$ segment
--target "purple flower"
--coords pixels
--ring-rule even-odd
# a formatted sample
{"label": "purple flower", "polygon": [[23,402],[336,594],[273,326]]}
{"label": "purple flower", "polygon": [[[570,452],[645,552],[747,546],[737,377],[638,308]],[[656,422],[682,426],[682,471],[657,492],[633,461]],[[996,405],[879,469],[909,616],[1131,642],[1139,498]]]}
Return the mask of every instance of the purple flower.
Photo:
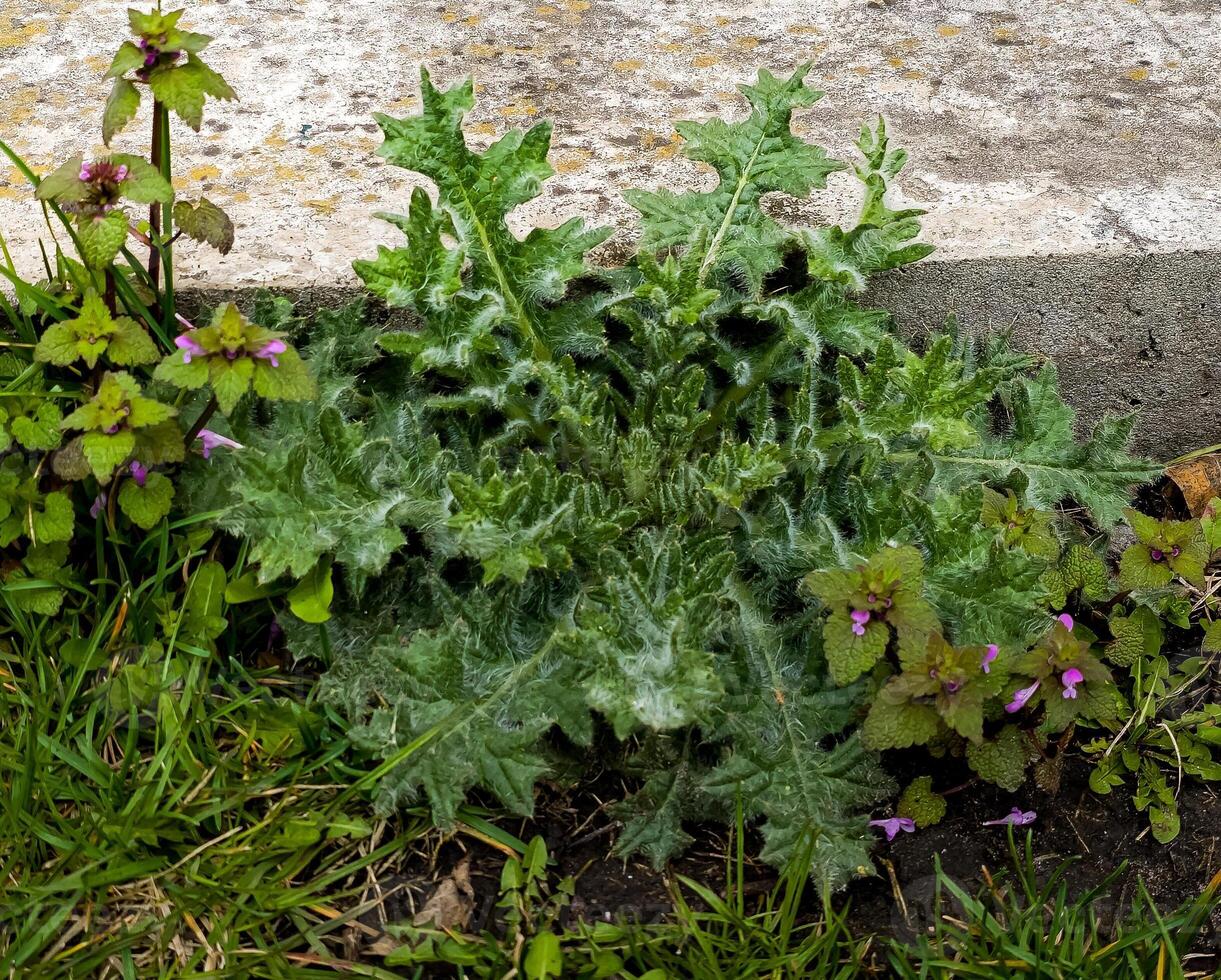
{"label": "purple flower", "polygon": [[220,447],[234,449],[241,449],[245,447],[241,444],[207,429],[201,429],[197,437],[201,441],[203,458],[208,459],[213,449]]}
{"label": "purple flower", "polygon": [[143,488],[145,485],[149,470],[138,461],[133,461],[130,465],[130,473],[137,486]]}
{"label": "purple flower", "polygon": [[856,636],[863,636],[865,632],[865,626],[870,621],[871,615],[870,611],[866,610],[852,610],[850,616],[853,622],[852,631]]}
{"label": "purple flower", "polygon": [[1037,817],[1036,811],[1022,811],[1019,807],[1014,807],[1009,814],[1004,817],[994,820],[984,822],[982,826],[1003,826],[1007,825],[1016,826],[1025,826],[1035,821]]}
{"label": "purple flower", "polygon": [[1074,628],[1074,619],[1070,614],[1064,613],[1057,617],[1057,619],[1070,633]]}
{"label": "purple flower", "polygon": [[1007,713],[1015,713],[1024,706],[1040,687],[1040,681],[1037,680],[1028,687],[1017,690],[1014,694],[1013,700],[1004,707]]}
{"label": "purple flower", "polygon": [[1066,699],[1075,699],[1077,695],[1076,685],[1085,679],[1082,673],[1078,668],[1073,667],[1065,671],[1061,677],[1061,681],[1065,689],[1062,696]]}
{"label": "purple flower", "polygon": [[284,341],[277,339],[273,339],[265,344],[260,350],[255,353],[255,357],[269,360],[273,367],[279,367],[279,363],[277,355],[283,353],[287,350],[287,346]]}
{"label": "purple flower", "polygon": [[105,491],[101,491],[95,498],[90,508],[89,514],[91,518],[96,519],[105,507],[107,503],[107,495]]}
{"label": "purple flower", "polygon": [[1161,562],[1164,558],[1164,553],[1160,550],[1155,548],[1150,550],[1150,556],[1153,562]]}
{"label": "purple flower", "polygon": [[89,182],[92,178],[92,172],[89,164],[83,162],[78,177],[83,182]]}
{"label": "purple flower", "polygon": [[995,644],[989,644],[981,661],[981,668],[985,674],[990,673],[990,664],[997,659],[999,655],[999,647]]}
{"label": "purple flower", "polygon": [[183,350],[183,363],[190,363],[193,356],[205,356],[207,352],[197,341],[190,337],[187,332],[176,337],[174,342],[176,347]]}
{"label": "purple flower", "polygon": [[900,830],[911,834],[915,829],[914,819],[901,817],[892,817],[886,819],[869,821],[869,826],[883,828],[888,841],[893,841]]}

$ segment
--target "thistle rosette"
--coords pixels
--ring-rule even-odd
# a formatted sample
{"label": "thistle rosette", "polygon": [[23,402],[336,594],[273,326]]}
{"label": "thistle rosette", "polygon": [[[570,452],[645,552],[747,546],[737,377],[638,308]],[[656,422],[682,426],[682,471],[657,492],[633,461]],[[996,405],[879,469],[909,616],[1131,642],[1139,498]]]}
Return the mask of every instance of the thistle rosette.
{"label": "thistle rosette", "polygon": [[1120,585],[1128,589],[1157,589],[1169,586],[1177,576],[1197,587],[1204,587],[1205,567],[1211,554],[1199,520],[1179,521],[1153,518],[1127,507],[1124,514],[1139,540],[1124,551],[1119,566]]}
{"label": "thistle rosette", "polygon": [[1055,531],[1053,514],[1038,509],[1022,507],[1013,491],[1009,490],[1002,494],[984,487],[980,522],[986,527],[998,529],[1003,543],[1007,548],[1017,548],[1033,556],[1055,560],[1059,558],[1061,550],[1060,543]]}
{"label": "thistle rosette", "polygon": [[40,181],[36,195],[39,200],[54,202],[73,215],[82,255],[89,266],[99,270],[113,262],[129,234],[129,217],[120,205],[124,200],[139,204],[170,203],[174,195],[172,185],[150,163],[135,155],[115,154],[87,162],[78,154]]}
{"label": "thistle rosette", "polygon": [[304,363],[280,333],[265,329],[247,319],[231,302],[217,309],[209,326],[186,331],[175,339],[177,351],[163,360],[154,373],[155,378],[185,389],[197,389],[209,385],[222,412],[229,416],[248,390],[270,400],[306,400],[313,397],[315,388]]}
{"label": "thistle rosette", "polygon": [[1066,613],[1059,616],[1051,631],[1034,647],[1014,659],[1011,698],[1004,708],[1009,715],[1043,704],[1045,717],[1039,727],[1044,732],[1062,732],[1079,714],[1098,719],[1113,717],[1116,707],[1116,693],[1109,669],[1091,651],[1094,635],[1075,623],[1072,616]]}
{"label": "thistle rosette", "polygon": [[935,612],[922,595],[923,558],[914,547],[886,548],[853,569],[822,570],[811,573],[804,580],[807,589],[831,610],[823,629],[823,647],[832,678],[838,685],[848,684],[873,667],[885,654],[893,635],[897,640],[901,655],[904,648],[923,649],[928,635],[939,628]]}
{"label": "thistle rosette", "polygon": [[182,433],[173,419],[177,411],[170,406],[142,395],[139,383],[125,371],[105,375],[92,398],[80,406],[60,423],[64,431],[79,430],[80,434],[70,441],[57,455],[54,465],[57,474],[70,479],[80,479],[91,473],[102,484],[108,483],[116,471],[138,454],[143,466],[183,459]]}
{"label": "thistle rosette", "polygon": [[203,110],[207,97],[234,100],[237,96],[221,76],[204,64],[198,56],[213,40],[210,36],[179,29],[178,25],[184,10],[144,13],[130,8],[128,13],[131,30],[136,39],[122,43],[114,58],[106,77],[115,79],[106,108],[103,124],[103,136],[106,143],[136,116],[141,100],[139,84],[147,85],[156,99],[178,115],[198,133],[201,126]]}

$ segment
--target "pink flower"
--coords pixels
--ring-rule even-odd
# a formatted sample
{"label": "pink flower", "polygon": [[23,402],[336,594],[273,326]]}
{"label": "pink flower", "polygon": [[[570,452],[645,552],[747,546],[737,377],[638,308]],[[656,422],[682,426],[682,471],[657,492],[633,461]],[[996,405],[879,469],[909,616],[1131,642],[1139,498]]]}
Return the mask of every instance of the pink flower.
{"label": "pink flower", "polygon": [[1014,694],[1013,700],[1004,707],[1007,713],[1014,713],[1021,709],[1030,699],[1040,687],[1040,681],[1037,680],[1029,686],[1018,690]]}
{"label": "pink flower", "polygon": [[264,345],[260,350],[255,353],[255,357],[269,360],[273,367],[279,367],[279,363],[277,355],[283,353],[287,350],[287,346],[284,341],[277,339],[273,339]]}
{"label": "pink flower", "polygon": [[870,611],[866,610],[852,610],[850,616],[853,622],[852,631],[856,636],[863,636],[865,632],[865,626],[870,621],[871,615]]}
{"label": "pink flower", "polygon": [[133,461],[129,468],[131,475],[137,486],[143,488],[146,482],[148,473],[148,469],[137,461]]}
{"label": "pink flower", "polygon": [[242,444],[207,429],[201,429],[197,437],[201,441],[203,458],[208,459],[213,449],[220,447],[234,449],[241,449],[245,448]]}
{"label": "pink flower", "polygon": [[1079,669],[1074,667],[1067,670],[1061,675],[1061,681],[1065,689],[1062,695],[1064,699],[1075,699],[1078,693],[1075,686],[1084,680],[1084,676]]}
{"label": "pink flower", "polygon": [[1074,628],[1074,621],[1072,615],[1065,613],[1057,617],[1057,619],[1070,633]]}
{"label": "pink flower", "polygon": [[96,519],[105,507],[107,503],[107,494],[103,490],[95,498],[90,508],[89,514],[91,518]]}
{"label": "pink flower", "polygon": [[1003,826],[1007,825],[1018,826],[1025,826],[1035,821],[1037,817],[1036,811],[1022,811],[1019,807],[1014,807],[1009,814],[1004,817],[994,820],[984,822],[982,826]]}
{"label": "pink flower", "polygon": [[176,347],[183,350],[183,363],[190,363],[193,356],[206,356],[206,351],[199,343],[189,336],[189,333],[185,333],[176,337],[174,342]]}
{"label": "pink flower", "polygon": [[888,841],[893,841],[900,830],[911,834],[915,829],[914,819],[899,817],[892,817],[886,819],[869,821],[869,826],[883,828]]}
{"label": "pink flower", "polygon": [[998,658],[999,654],[999,647],[995,644],[989,644],[981,661],[981,668],[985,674],[990,673],[990,664]]}

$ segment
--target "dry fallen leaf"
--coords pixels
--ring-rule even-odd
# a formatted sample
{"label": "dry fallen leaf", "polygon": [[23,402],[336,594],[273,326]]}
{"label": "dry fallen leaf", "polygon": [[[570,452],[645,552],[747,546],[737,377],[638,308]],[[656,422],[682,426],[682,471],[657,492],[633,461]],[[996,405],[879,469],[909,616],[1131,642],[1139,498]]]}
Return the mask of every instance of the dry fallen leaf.
{"label": "dry fallen leaf", "polygon": [[454,931],[463,931],[469,923],[474,909],[474,894],[470,879],[469,860],[465,860],[454,869],[451,875],[441,881],[413,920],[416,926],[432,925],[438,928]]}
{"label": "dry fallen leaf", "polygon": [[1184,499],[1193,517],[1201,517],[1212,498],[1221,497],[1221,454],[1209,454],[1167,467],[1166,473],[1183,494]]}

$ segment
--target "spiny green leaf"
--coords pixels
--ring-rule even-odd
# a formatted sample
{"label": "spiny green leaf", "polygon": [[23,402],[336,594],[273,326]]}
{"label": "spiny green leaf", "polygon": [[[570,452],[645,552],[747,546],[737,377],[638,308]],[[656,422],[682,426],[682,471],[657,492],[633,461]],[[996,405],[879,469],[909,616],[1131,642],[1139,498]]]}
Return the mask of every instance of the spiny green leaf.
{"label": "spiny green leaf", "polygon": [[759,294],[763,278],[779,266],[782,242],[791,234],[761,209],[760,200],[765,193],[779,191],[802,199],[825,184],[828,175],[844,168],[844,164],[829,158],[821,147],[810,145],[793,136],[790,129],[792,111],[813,105],[823,95],[804,84],[810,65],[804,65],[786,79],[778,79],[763,69],[754,84],[739,87],[753,109],[747,120],[730,124],[715,118],[706,122],[679,122],[675,128],[685,141],[684,155],[713,167],[719,176],[718,186],[709,192],[627,191],[624,196],[642,215],[642,248],[650,250],[684,249],[703,229],[711,236],[700,268],[702,279],[714,268],[727,267],[744,277],[753,296]]}

